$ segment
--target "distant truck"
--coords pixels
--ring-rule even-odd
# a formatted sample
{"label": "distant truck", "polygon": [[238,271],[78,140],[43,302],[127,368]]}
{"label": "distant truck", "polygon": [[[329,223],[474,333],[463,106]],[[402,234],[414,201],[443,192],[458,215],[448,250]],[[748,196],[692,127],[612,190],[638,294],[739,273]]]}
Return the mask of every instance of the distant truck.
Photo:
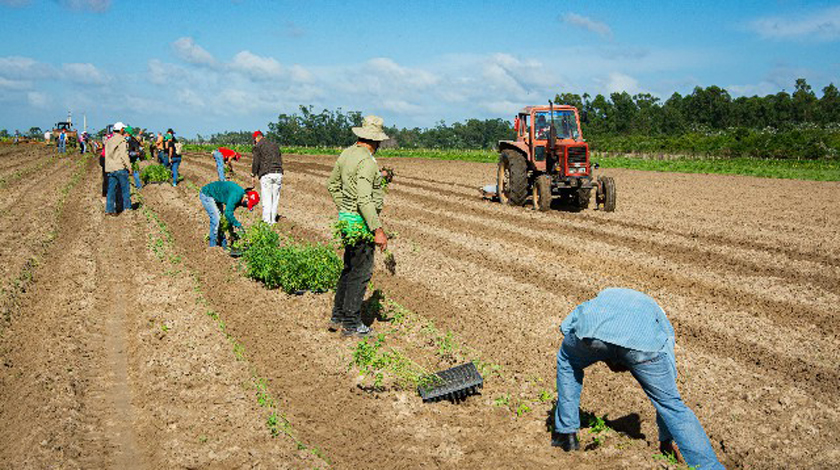
{"label": "distant truck", "polygon": [[62,130],[64,130],[66,135],[66,143],[68,147],[75,148],[78,144],[78,132],[72,128],[72,122],[57,122],[54,128],[51,132],[51,140],[57,140]]}

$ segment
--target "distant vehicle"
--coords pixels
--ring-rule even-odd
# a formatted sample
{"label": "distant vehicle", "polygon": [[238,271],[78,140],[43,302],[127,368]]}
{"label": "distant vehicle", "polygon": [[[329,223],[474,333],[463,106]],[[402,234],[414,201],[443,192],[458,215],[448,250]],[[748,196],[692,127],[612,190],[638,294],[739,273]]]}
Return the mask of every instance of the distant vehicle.
{"label": "distant vehicle", "polygon": [[66,135],[66,142],[68,147],[76,147],[78,144],[78,132],[72,128],[72,123],[68,122],[57,122],[52,132],[51,139],[57,139],[62,130],[64,130]]}
{"label": "distant vehicle", "polygon": [[[550,210],[553,199],[558,199],[562,204],[581,211],[589,206],[591,190],[596,189],[596,207],[608,211],[615,211],[615,184],[612,177],[599,177],[594,181],[588,143],[583,140],[580,124],[581,118],[575,106],[549,104],[541,106],[528,106],[520,110],[514,121],[516,139],[511,141],[500,141],[498,145],[500,152],[497,171],[497,185],[483,188],[485,194],[498,198],[501,202],[516,206],[524,206],[530,194],[535,208],[542,211]],[[585,112],[582,119],[586,122]]]}

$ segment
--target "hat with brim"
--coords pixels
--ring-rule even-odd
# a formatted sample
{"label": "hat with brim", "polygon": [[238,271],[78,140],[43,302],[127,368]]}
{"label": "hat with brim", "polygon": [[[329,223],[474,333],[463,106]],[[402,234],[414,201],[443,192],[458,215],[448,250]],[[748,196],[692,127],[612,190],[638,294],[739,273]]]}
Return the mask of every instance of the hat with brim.
{"label": "hat with brim", "polygon": [[380,117],[371,115],[365,117],[361,127],[353,127],[352,130],[355,135],[363,139],[374,141],[382,141],[390,139],[383,131],[384,120]]}
{"label": "hat with brim", "polygon": [[114,131],[119,131],[125,128],[126,127],[124,123],[120,122],[116,122],[112,127]]}

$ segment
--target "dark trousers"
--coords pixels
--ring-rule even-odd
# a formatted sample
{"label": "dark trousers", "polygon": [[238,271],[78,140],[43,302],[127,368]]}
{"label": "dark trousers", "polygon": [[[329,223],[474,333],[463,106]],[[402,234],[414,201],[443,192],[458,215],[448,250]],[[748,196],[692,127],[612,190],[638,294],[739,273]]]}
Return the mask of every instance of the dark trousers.
{"label": "dark trousers", "polygon": [[332,315],[332,321],[341,323],[345,329],[354,329],[361,325],[361,308],[368,283],[372,275],[375,247],[373,243],[361,242],[353,246],[345,247],[343,262],[343,269],[337,286]]}

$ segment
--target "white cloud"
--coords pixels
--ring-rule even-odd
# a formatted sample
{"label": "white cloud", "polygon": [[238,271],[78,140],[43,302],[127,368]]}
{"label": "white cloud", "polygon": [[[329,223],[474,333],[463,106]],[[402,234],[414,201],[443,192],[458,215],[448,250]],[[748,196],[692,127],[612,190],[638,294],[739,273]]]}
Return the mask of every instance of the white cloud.
{"label": "white cloud", "polygon": [[610,93],[617,92],[617,93],[626,92],[632,95],[643,92],[643,90],[640,86],[638,80],[628,75],[618,72],[611,72],[606,79],[594,79],[595,82],[600,84],[606,93]]}
{"label": "white cloud", "polygon": [[111,0],[59,0],[60,5],[73,10],[87,10],[97,12],[103,12],[108,10],[111,5]]}
{"label": "white cloud", "polygon": [[11,56],[7,57],[0,57],[0,77],[4,77],[10,79],[17,79],[28,80],[48,78],[54,74],[54,70],[49,66],[27,57]]}
{"label": "white cloud", "polygon": [[282,66],[276,59],[269,57],[262,57],[245,50],[243,50],[235,55],[230,65],[231,69],[242,73],[251,77],[256,80],[261,80],[278,79],[282,77],[284,71]]}
{"label": "white cloud", "polygon": [[389,99],[383,101],[381,104],[382,109],[399,114],[408,114],[410,115],[419,113],[424,109],[422,106],[402,100],[393,100]]}
{"label": "white cloud", "polygon": [[434,85],[438,83],[438,78],[433,74],[420,69],[412,69],[401,66],[391,59],[387,58],[373,58],[367,62],[365,68],[374,74],[409,87],[423,89]]}
{"label": "white cloud", "polygon": [[810,39],[822,41],[834,41],[840,39],[840,7],[831,7],[797,17],[787,16],[775,16],[756,19],[748,25],[749,29],[757,33],[763,38],[774,39]]}
{"label": "white cloud", "polygon": [[17,80],[11,80],[1,77],[0,78],[0,89],[13,90],[26,90],[32,88],[33,84],[31,81]]}
{"label": "white cloud", "polygon": [[63,77],[73,82],[88,85],[103,85],[108,83],[111,79],[108,75],[104,73],[92,64],[88,63],[67,63],[62,65]]}
{"label": "white cloud", "polygon": [[562,16],[561,19],[564,23],[584,29],[588,31],[593,32],[605,38],[611,39],[613,35],[611,28],[605,23],[594,20],[588,17],[573,13],[567,13]]}
{"label": "white cloud", "polygon": [[189,37],[182,37],[172,43],[172,48],[176,57],[184,61],[195,65],[212,66],[216,65],[216,59],[207,50],[196,44],[193,38]]}
{"label": "white cloud", "polygon": [[42,92],[31,91],[27,93],[27,99],[29,104],[34,107],[41,108],[47,108],[49,103],[49,98],[47,94]]}
{"label": "white cloud", "polygon": [[182,89],[177,92],[177,100],[182,104],[187,106],[191,108],[201,108],[205,106],[205,103],[198,93],[191,89]]}

